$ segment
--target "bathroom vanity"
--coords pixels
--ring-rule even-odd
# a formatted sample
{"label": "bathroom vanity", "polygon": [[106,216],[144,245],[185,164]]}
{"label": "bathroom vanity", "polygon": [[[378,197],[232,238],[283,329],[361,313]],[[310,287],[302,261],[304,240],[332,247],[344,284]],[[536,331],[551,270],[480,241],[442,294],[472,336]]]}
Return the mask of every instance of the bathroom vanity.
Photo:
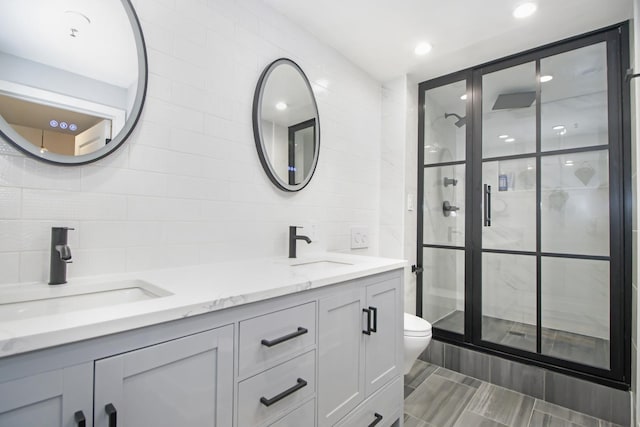
{"label": "bathroom vanity", "polygon": [[[389,426],[401,418],[403,397],[402,376],[402,334],[404,261],[339,254],[325,254],[307,259],[269,259],[252,261],[250,265],[233,262],[70,281],[71,285],[89,289],[107,283],[137,283],[145,292],[164,291],[158,297],[85,309],[73,308],[60,313],[3,321],[0,331],[0,426],[28,425],[69,426],[205,425],[228,426]],[[10,295],[16,287],[0,287],[0,295]],[[0,318],[4,304],[0,296]],[[23,284],[21,288],[42,286]]]}

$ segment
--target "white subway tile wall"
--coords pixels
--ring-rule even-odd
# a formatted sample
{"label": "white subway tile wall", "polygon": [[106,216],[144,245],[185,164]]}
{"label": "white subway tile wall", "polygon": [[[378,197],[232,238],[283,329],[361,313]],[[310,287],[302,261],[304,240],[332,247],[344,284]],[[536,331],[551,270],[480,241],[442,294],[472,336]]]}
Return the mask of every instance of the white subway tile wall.
{"label": "white subway tile wall", "polygon": [[[69,277],[143,270],[243,258],[286,255],[288,225],[315,225],[317,240],[311,245],[300,245],[299,255],[320,250],[350,251],[350,228],[354,225],[369,226],[371,243],[368,249],[353,251],[359,254],[377,254],[380,207],[381,117],[381,85],[347,60],[302,29],[257,0],[133,0],[146,40],[149,65],[149,85],[145,107],[137,127],[125,144],[112,155],[88,166],[64,167],[48,165],[25,157],[4,140],[0,141],[0,284],[48,280],[48,253],[51,226],[69,226],[77,229],[69,235],[74,261],[68,268]],[[251,123],[251,106],[256,83],[264,67],[279,57],[290,57],[304,69],[316,92],[321,124],[321,151],[315,177],[301,193],[289,194],[276,189],[263,173],[254,145]]]}

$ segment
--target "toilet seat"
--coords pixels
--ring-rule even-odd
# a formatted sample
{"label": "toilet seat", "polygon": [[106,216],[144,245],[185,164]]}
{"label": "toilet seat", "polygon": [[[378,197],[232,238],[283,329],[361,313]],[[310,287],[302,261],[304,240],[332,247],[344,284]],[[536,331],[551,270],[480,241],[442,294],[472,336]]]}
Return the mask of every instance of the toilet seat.
{"label": "toilet seat", "polygon": [[430,323],[424,319],[408,313],[404,313],[404,337],[430,337],[432,334],[432,327]]}

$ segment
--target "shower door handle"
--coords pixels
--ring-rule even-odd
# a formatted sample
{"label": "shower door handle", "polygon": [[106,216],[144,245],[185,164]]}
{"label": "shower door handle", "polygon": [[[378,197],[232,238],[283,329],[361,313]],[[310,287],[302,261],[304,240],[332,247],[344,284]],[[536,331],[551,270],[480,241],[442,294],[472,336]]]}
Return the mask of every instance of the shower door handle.
{"label": "shower door handle", "polygon": [[491,226],[491,185],[484,184],[484,226]]}

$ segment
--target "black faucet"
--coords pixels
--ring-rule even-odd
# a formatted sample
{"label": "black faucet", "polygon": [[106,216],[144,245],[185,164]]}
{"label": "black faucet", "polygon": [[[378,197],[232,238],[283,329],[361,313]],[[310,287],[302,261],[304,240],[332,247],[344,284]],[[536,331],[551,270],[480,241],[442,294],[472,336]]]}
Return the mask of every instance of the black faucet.
{"label": "black faucet", "polygon": [[304,227],[294,226],[289,226],[289,258],[296,258],[296,252],[297,240],[304,240],[309,244],[312,242],[310,238],[306,236],[302,235],[297,235],[297,229]]}
{"label": "black faucet", "polygon": [[69,230],[74,230],[73,228],[63,227],[52,227],[51,238],[50,271],[50,278],[49,285],[55,285],[67,283],[66,274],[67,264],[72,262],[71,250],[67,244],[67,234]]}

